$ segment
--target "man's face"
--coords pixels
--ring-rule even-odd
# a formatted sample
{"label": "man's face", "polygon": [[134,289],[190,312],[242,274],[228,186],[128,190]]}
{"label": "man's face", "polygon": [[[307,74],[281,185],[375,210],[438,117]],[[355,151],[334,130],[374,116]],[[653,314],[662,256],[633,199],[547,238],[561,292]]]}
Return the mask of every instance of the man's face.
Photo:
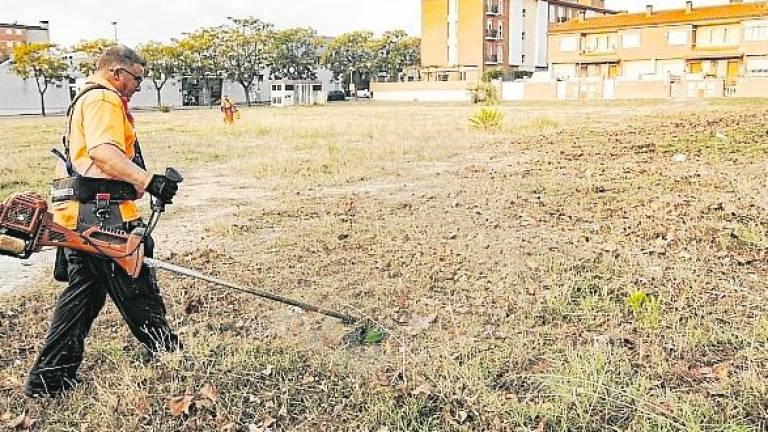
{"label": "man's face", "polygon": [[112,68],[112,78],[116,89],[125,97],[130,100],[134,93],[140,90],[140,84],[145,72],[143,67],[137,63],[129,67],[118,65]]}

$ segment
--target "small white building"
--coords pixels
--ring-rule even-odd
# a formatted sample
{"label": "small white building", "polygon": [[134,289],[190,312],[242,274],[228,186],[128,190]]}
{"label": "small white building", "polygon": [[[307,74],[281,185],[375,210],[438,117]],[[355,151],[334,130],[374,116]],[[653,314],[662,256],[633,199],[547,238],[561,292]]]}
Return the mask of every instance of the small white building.
{"label": "small white building", "polygon": [[327,93],[326,86],[320,81],[279,80],[271,82],[271,105],[276,107],[301,106],[324,105],[327,100]]}

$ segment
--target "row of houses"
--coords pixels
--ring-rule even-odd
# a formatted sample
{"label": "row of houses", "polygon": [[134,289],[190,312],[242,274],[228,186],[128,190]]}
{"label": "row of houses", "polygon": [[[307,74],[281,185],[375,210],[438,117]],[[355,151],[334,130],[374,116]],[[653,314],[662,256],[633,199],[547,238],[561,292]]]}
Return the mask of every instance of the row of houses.
{"label": "row of houses", "polygon": [[690,1],[681,1],[678,9],[656,10],[650,5],[643,12],[631,13],[606,9],[602,0],[423,0],[421,83],[374,84],[374,94],[383,99],[398,100],[466,100],[469,95],[456,89],[462,85],[449,82],[473,82],[489,70],[500,69],[507,81],[524,78],[515,85],[497,84],[505,99],[553,99],[645,97],[689,95],[737,96],[747,95],[768,97],[768,3],[764,0],[749,2],[738,0],[715,6],[697,7]]}

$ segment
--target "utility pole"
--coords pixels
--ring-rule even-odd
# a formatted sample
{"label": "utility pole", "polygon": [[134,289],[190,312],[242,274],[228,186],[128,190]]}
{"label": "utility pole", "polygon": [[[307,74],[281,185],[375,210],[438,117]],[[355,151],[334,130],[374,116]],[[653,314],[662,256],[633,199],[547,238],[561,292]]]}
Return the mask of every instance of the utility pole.
{"label": "utility pole", "polygon": [[114,41],[116,45],[118,43],[117,26],[117,21],[112,21],[111,24],[113,26],[114,30]]}

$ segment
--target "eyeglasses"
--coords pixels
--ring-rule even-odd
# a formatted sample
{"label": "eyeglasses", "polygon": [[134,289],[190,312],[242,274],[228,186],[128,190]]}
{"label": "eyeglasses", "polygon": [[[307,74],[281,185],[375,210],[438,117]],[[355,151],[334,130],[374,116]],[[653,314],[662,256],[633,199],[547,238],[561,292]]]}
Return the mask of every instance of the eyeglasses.
{"label": "eyeglasses", "polygon": [[132,77],[133,77],[136,82],[137,87],[139,87],[144,78],[145,77],[136,75],[128,70],[124,68],[116,68],[111,70],[114,72],[121,71],[125,72],[131,76]]}

